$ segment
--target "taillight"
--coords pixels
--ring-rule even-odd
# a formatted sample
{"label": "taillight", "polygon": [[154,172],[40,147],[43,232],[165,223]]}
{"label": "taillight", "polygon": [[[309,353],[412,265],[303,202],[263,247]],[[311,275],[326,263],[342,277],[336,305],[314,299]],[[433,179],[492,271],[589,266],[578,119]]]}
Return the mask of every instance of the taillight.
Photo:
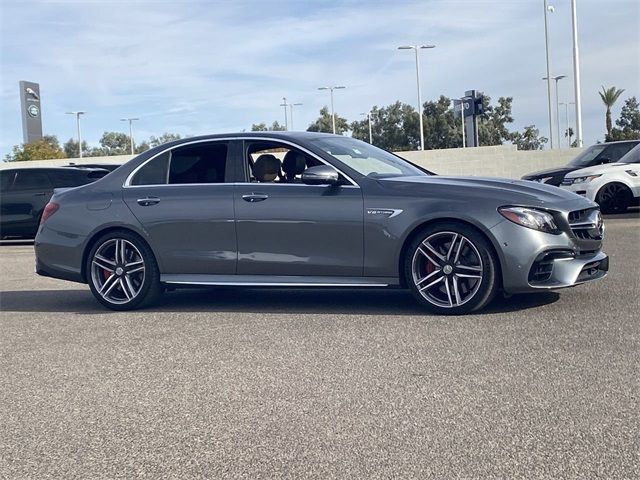
{"label": "taillight", "polygon": [[60,205],[54,202],[49,202],[45,207],[42,214],[40,221],[40,224],[42,224],[49,218],[59,209]]}

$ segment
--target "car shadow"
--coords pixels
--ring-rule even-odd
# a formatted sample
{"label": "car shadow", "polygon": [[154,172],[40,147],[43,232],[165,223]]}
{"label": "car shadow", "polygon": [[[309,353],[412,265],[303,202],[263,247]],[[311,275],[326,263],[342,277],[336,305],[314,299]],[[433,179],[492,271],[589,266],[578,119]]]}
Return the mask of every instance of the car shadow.
{"label": "car shadow", "polygon": [[[145,310],[153,312],[227,312],[250,313],[383,315],[426,315],[425,310],[418,305],[408,291],[396,289],[328,289],[230,288],[219,287],[215,288],[185,289],[166,293],[158,304]],[[39,312],[89,314],[103,314],[111,312],[97,303],[88,289],[68,290],[8,291],[0,292],[0,312]],[[500,295],[486,308],[477,314],[481,315],[513,312],[538,307],[556,302],[560,294],[553,292],[542,292],[504,298]]]}

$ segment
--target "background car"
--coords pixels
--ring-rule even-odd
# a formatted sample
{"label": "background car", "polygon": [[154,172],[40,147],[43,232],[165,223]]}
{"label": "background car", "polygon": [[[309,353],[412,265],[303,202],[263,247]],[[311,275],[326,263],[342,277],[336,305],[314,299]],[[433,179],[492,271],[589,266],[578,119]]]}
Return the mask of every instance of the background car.
{"label": "background car", "polygon": [[63,166],[67,168],[102,169],[106,170],[110,172],[116,169],[122,165],[120,164],[101,163],[95,164],[79,164],[71,163]]}
{"label": "background car", "polygon": [[602,249],[603,222],[595,203],[555,187],[527,182],[490,178],[434,176],[394,154],[349,137],[307,132],[255,132],[188,138],[147,151],[95,183],[55,194],[45,210],[35,243],[37,274],[86,283],[100,304],[115,310],[128,310],[153,303],[165,286],[213,285],[303,287],[407,287],[421,304],[435,313],[459,314],[482,309],[500,289],[509,293],[530,292],[572,286],[605,277],[609,259]]}
{"label": "background car", "polygon": [[613,163],[619,160],[628,152],[637,145],[640,144],[640,140],[629,140],[592,145],[582,152],[572,160],[566,166],[548,169],[531,173],[522,177],[523,180],[534,181],[551,185],[559,186],[566,175],[571,172],[583,168],[598,165]]}
{"label": "background car", "polygon": [[640,203],[640,144],[625,155],[619,162],[577,170],[568,174],[561,184],[561,188],[574,192],[598,203],[603,213],[611,213],[624,212],[631,205]]}
{"label": "background car", "polygon": [[35,237],[42,212],[52,195],[55,188],[74,187],[90,183],[108,174],[109,170],[90,168],[58,167],[48,167],[44,168],[34,167],[0,170],[0,238],[14,237],[29,238]]}

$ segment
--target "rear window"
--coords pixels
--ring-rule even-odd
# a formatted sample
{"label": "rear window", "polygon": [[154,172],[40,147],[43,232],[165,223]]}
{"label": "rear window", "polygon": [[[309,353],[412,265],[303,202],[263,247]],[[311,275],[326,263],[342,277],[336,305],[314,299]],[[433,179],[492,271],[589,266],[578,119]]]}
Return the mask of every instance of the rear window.
{"label": "rear window", "polygon": [[0,191],[4,191],[8,190],[13,182],[13,180],[15,176],[15,171],[0,171]]}
{"label": "rear window", "polygon": [[26,169],[18,171],[13,185],[12,190],[31,190],[35,189],[42,190],[47,190],[52,188],[52,185],[46,173],[40,170]]}
{"label": "rear window", "polygon": [[68,171],[49,171],[48,174],[52,184],[54,188],[73,187],[81,185],[88,182],[88,180],[84,180],[85,175],[83,175],[79,172],[70,170]]}

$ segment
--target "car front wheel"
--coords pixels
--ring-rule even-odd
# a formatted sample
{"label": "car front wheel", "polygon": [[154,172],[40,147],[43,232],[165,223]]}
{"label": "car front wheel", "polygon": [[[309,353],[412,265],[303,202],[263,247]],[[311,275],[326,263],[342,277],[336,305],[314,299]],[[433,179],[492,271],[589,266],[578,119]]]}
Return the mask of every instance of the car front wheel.
{"label": "car front wheel", "polygon": [[603,186],[598,193],[596,197],[596,202],[600,205],[602,213],[622,213],[626,211],[632,200],[633,196],[628,187],[620,183],[610,183]]}
{"label": "car front wheel", "polygon": [[96,242],[89,253],[87,261],[88,283],[93,294],[101,304],[113,310],[129,310],[142,307],[152,303],[161,295],[161,286],[159,280],[159,270],[153,254],[148,245],[135,234],[125,231],[107,233]]}
{"label": "car front wheel", "polygon": [[498,270],[495,255],[487,239],[472,227],[460,223],[440,223],[426,227],[416,236],[409,246],[405,260],[405,279],[415,298],[432,312],[442,314],[462,314],[481,309],[491,301],[498,288],[497,274]]}

